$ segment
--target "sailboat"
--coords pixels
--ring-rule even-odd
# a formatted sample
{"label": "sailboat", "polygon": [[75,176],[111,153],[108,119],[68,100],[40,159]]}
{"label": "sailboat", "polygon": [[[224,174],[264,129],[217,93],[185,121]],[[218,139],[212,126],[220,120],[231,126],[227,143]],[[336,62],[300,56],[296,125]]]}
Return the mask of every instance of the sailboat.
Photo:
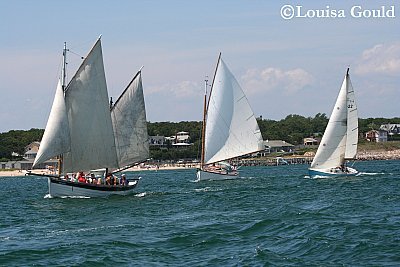
{"label": "sailboat", "polygon": [[207,102],[207,93],[208,81],[205,79],[204,109],[203,114],[202,141],[201,160],[200,167],[197,171],[197,180],[213,180],[232,179],[238,177],[238,171],[236,167],[231,165],[228,161],[242,156],[264,150],[262,136],[254,114],[244,93],[239,84],[219,54],[218,60],[209,96]]}
{"label": "sailboat", "polygon": [[[65,69],[67,48],[65,42],[63,52],[63,71],[57,87],[52,107],[42,140],[33,167],[55,157],[59,158],[58,175],[48,175],[49,193],[52,197],[76,196],[81,197],[101,197],[114,194],[121,195],[129,194],[138,184],[138,179],[131,179],[117,185],[105,182],[106,177],[111,179],[111,173],[116,173],[141,162],[148,158],[149,152],[145,107],[140,69],[115,103],[109,102],[102,55],[101,38],[100,36],[69,83],[65,86],[66,73]],[[81,182],[71,179],[77,172],[92,176],[91,182]],[[31,171],[29,175],[37,175]]]}
{"label": "sailboat", "polygon": [[346,166],[346,160],[351,160],[355,158],[357,152],[358,134],[358,114],[354,91],[349,74],[349,68],[348,68],[338,96],[319,147],[309,169],[309,173],[310,177],[323,176],[353,176],[359,173],[356,169]]}

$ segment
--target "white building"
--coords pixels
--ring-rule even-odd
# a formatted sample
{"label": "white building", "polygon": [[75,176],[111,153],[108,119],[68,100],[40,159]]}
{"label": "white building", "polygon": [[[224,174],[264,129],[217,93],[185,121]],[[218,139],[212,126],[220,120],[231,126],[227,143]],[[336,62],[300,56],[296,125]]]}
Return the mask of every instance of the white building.
{"label": "white building", "polygon": [[175,134],[175,135],[167,137],[161,136],[150,136],[149,139],[149,144],[152,146],[156,146],[163,147],[167,145],[167,144],[171,144],[174,147],[186,147],[192,145],[193,145],[190,141],[190,136],[189,132],[181,131]]}
{"label": "white building", "polygon": [[282,140],[265,140],[263,141],[265,149],[265,150],[258,153],[259,155],[264,156],[265,156],[271,153],[281,152],[285,153],[290,152],[292,152],[294,148],[294,145]]}
{"label": "white building", "polygon": [[400,124],[385,124],[381,125],[379,130],[381,130],[386,131],[388,136],[388,140],[392,140],[393,136],[395,136],[400,135]]}

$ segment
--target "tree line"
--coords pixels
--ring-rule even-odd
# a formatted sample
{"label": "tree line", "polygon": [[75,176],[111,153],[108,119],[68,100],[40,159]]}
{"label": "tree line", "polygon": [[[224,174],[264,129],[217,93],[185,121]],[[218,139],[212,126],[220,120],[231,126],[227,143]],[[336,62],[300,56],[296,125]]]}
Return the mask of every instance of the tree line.
{"label": "tree line", "polygon": [[[319,113],[312,117],[306,117],[299,115],[292,114],[283,119],[277,121],[275,120],[258,118],[257,120],[264,140],[283,140],[294,145],[302,144],[304,138],[312,136],[321,137],[327,125],[328,119],[325,113]],[[194,144],[185,149],[172,149],[172,144],[168,143],[163,148],[155,147],[150,147],[150,155],[153,159],[172,160],[191,158],[199,158],[200,155],[201,133],[202,122],[198,121],[182,121],[180,122],[148,122],[148,134],[151,136],[173,136],[180,131],[185,131],[190,133],[191,140],[189,141]],[[28,130],[12,130],[8,132],[0,133],[0,160],[4,161],[12,159],[11,155],[14,151],[22,156],[25,151],[25,147],[34,141],[40,141],[44,133],[44,129],[32,129]],[[359,119],[359,133],[365,133],[371,129],[378,130],[381,124],[394,123],[400,123],[400,118],[375,118]]]}

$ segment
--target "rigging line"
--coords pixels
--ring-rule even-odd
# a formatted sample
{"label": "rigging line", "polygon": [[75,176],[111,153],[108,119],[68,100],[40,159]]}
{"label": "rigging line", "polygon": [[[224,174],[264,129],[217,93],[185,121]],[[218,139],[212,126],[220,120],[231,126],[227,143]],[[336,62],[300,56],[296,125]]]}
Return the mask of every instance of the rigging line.
{"label": "rigging line", "polygon": [[86,58],[85,57],[75,52],[70,49],[67,49],[67,51],[81,58],[82,59]]}
{"label": "rigging line", "polygon": [[59,64],[57,69],[57,73],[56,78],[57,76],[56,80],[56,84],[58,84],[58,80],[62,79],[61,78],[60,73],[61,75],[62,58],[61,59],[61,60]]}
{"label": "rigging line", "polygon": [[96,43],[98,39],[98,36],[94,41],[92,38],[84,40],[81,42],[75,43],[75,45],[73,46],[70,45],[70,46],[69,50],[70,49],[85,50],[88,46],[91,47],[93,43]]}

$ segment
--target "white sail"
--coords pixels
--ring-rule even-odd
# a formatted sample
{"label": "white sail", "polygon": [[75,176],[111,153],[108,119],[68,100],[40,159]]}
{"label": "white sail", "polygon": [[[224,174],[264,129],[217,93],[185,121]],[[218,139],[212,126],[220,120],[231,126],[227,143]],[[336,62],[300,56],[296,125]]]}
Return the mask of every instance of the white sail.
{"label": "white sail", "polygon": [[101,168],[118,168],[111,117],[109,107],[108,96],[102,55],[101,42],[99,38],[96,43],[85,59],[75,75],[71,80],[65,91],[65,97],[68,116],[71,142],[71,148],[70,152],[64,155],[64,172],[86,171]]}
{"label": "white sail", "polygon": [[356,105],[354,89],[353,89],[349,75],[347,73],[346,77],[347,83],[347,106],[348,114],[347,133],[345,159],[354,159],[356,155],[357,151],[358,139],[358,116],[357,105]]}
{"label": "white sail", "polygon": [[116,102],[112,109],[112,118],[118,162],[120,168],[144,160],[149,157],[149,148],[146,117],[145,106],[141,76],[141,72],[140,70]]}
{"label": "white sail", "polygon": [[220,57],[218,64],[208,103],[205,132],[205,151],[204,162],[207,164],[233,158],[254,152],[262,150],[262,137],[256,119],[245,95],[235,78]]}
{"label": "white sail", "polygon": [[56,156],[60,155],[65,152],[69,151],[70,147],[69,128],[66,108],[63,89],[59,80],[57,87],[56,92],[50,114],[40,146],[39,150],[34,162],[33,167],[34,167]]}
{"label": "white sail", "polygon": [[[358,133],[358,119],[353,90],[347,73],[342,84],[340,91],[321,142],[311,165],[311,168],[318,169],[324,169],[333,168],[343,165],[346,154],[348,153],[349,158],[353,158],[355,155],[357,147]],[[350,103],[354,103],[353,108],[350,108]],[[348,144],[352,145],[347,149]]]}

